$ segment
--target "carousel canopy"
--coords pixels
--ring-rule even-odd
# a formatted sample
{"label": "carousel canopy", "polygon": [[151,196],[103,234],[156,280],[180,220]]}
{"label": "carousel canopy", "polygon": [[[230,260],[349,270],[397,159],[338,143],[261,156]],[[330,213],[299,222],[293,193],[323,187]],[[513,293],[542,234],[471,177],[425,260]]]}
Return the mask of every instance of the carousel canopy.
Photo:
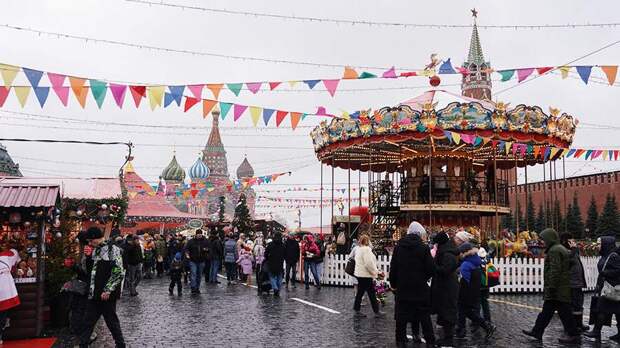
{"label": "carousel canopy", "polygon": [[[541,107],[521,104],[511,108],[510,103],[483,101],[457,95],[444,91],[429,91],[418,97],[405,101],[394,107],[385,107],[375,111],[360,111],[357,118],[343,119],[334,119],[328,124],[325,120],[310,133],[318,159],[327,164],[346,169],[385,171],[391,172],[398,171],[402,162],[430,156],[444,158],[460,158],[481,163],[496,159],[500,167],[505,168],[554,160],[553,156],[538,156],[538,146],[563,149],[571,145],[577,124],[572,116],[550,107],[547,115]],[[461,100],[448,103],[444,108],[437,109],[436,97],[438,92]],[[518,143],[521,148],[507,152],[495,145],[499,143]],[[459,140],[452,138],[455,133]]]}

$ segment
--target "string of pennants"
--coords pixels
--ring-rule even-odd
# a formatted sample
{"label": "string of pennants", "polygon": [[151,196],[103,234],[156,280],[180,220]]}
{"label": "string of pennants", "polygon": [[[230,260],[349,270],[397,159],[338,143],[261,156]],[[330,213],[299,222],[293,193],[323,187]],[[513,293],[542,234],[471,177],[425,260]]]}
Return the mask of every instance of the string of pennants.
{"label": "string of pennants", "polygon": [[[325,188],[318,188],[296,187],[284,189],[274,189],[260,190],[259,193],[273,193],[296,192],[301,192],[299,191],[308,192],[332,191],[332,189],[324,187]],[[352,192],[358,191],[365,192],[367,188],[363,187],[358,188],[353,186],[351,189]],[[345,193],[347,190],[347,188],[334,188],[333,191],[336,192],[340,192]]]}
{"label": "string of pennants", "polygon": [[561,148],[545,145],[536,145],[514,142],[498,140],[467,134],[444,130],[444,134],[449,141],[457,145],[461,143],[468,144],[474,146],[487,145],[490,141],[492,146],[498,148],[498,151],[505,151],[505,153],[523,157],[527,155],[533,155],[534,158],[541,158],[546,161],[550,159],[555,160],[562,157],[589,160],[593,160],[599,158],[603,160],[612,160],[617,161],[620,154],[620,150],[610,149],[596,149],[566,148]]}
{"label": "string of pennants", "polygon": [[[316,204],[322,202],[326,203],[331,202],[331,198],[318,199],[310,198],[286,198],[272,197],[258,196],[256,200],[262,201],[275,202],[298,203],[307,203]],[[336,201],[349,201],[348,198],[337,198]],[[358,201],[361,199],[358,197],[352,197],[350,200],[353,201]],[[361,200],[363,201],[367,201],[369,197],[362,197]]]}

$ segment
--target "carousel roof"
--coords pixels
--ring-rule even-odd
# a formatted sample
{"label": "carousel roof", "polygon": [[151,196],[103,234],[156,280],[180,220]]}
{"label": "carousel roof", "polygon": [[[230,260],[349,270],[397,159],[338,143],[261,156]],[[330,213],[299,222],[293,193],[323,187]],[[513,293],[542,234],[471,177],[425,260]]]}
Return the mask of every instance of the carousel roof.
{"label": "carousel roof", "polygon": [[[331,124],[324,121],[310,133],[317,156],[322,162],[342,168],[381,171],[396,171],[401,162],[420,157],[436,156],[468,158],[473,161],[487,161],[494,157],[512,166],[539,161],[530,151],[524,156],[517,156],[514,151],[499,151],[494,145],[498,142],[513,142],[528,146],[541,145],[558,148],[567,148],[572,142],[576,127],[575,119],[570,115],[549,107],[549,115],[540,107],[521,104],[511,108],[509,103],[484,101],[458,96],[445,91],[428,91],[419,97],[410,99],[394,107],[384,107],[375,111],[361,111],[357,119],[332,119]],[[461,100],[448,103],[445,107],[437,109],[436,94],[448,95],[452,101],[455,96]],[[451,135],[457,133],[461,139],[476,139],[476,141],[459,143],[452,140]]]}
{"label": "carousel roof", "polygon": [[171,162],[168,165],[162,172],[161,176],[164,180],[169,181],[177,181],[182,182],[185,178],[186,174],[183,168],[179,164],[176,158],[176,155],[173,155]]}

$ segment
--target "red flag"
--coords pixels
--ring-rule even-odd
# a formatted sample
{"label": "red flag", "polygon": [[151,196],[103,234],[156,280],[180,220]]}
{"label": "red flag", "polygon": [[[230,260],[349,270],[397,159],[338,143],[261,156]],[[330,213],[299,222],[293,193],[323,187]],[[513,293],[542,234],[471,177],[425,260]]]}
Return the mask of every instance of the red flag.
{"label": "red flag", "polygon": [[10,89],[10,87],[8,87],[0,86],[0,106],[1,108],[4,104],[8,96]]}
{"label": "red flag", "polygon": [[276,126],[279,127],[279,126],[288,113],[287,111],[280,111],[279,109],[276,113]]}
{"label": "red flag", "polygon": [[184,112],[186,112],[192,107],[200,101],[200,99],[191,97],[186,97],[185,103],[184,106]]}
{"label": "red flag", "polygon": [[146,94],[146,86],[130,86],[130,91],[134,100],[136,107],[137,108],[138,108],[141,102],[142,98],[145,98]]}
{"label": "red flag", "polygon": [[281,83],[282,82],[269,82],[270,91],[271,90],[273,90],[278,87]]}
{"label": "red flag", "polygon": [[553,67],[540,67],[535,69],[537,70],[537,71],[539,75],[542,75],[549,71],[553,69]]}

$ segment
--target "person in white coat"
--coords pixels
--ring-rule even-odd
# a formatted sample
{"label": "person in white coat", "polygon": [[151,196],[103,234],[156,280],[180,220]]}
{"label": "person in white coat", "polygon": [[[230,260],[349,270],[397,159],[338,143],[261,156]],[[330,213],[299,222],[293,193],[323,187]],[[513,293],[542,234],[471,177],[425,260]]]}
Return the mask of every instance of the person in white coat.
{"label": "person in white coat", "polygon": [[19,305],[20,301],[11,271],[20,260],[20,257],[16,249],[10,249],[0,246],[0,345],[2,345],[2,339],[8,316],[9,310]]}
{"label": "person in white coat", "polygon": [[359,240],[355,253],[355,269],[354,274],[357,279],[358,285],[354,305],[355,314],[357,317],[361,317],[365,316],[360,312],[362,296],[366,293],[371,303],[372,308],[376,316],[384,316],[384,313],[379,311],[379,305],[376,296],[373,281],[379,277],[383,278],[383,273],[378,271],[376,257],[370,247],[370,238],[366,235],[362,235]]}

